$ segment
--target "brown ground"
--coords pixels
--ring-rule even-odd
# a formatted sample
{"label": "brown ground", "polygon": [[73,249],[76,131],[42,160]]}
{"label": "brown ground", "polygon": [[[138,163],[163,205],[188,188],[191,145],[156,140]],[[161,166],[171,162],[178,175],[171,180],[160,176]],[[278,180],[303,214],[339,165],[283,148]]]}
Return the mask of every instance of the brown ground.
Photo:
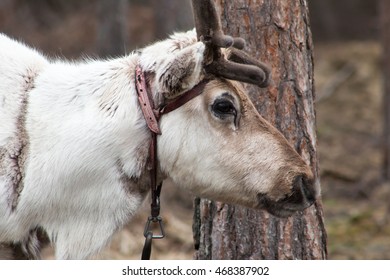
{"label": "brown ground", "polygon": [[[390,259],[390,239],[389,210],[390,184],[381,181],[381,165],[383,160],[381,151],[382,117],[382,79],[380,69],[380,46],[376,43],[353,42],[349,43],[316,46],[316,80],[317,94],[319,101],[317,105],[317,118],[321,174],[326,227],[328,233],[329,259]],[[331,84],[337,82],[338,78],[346,74],[332,90],[328,90]]]}

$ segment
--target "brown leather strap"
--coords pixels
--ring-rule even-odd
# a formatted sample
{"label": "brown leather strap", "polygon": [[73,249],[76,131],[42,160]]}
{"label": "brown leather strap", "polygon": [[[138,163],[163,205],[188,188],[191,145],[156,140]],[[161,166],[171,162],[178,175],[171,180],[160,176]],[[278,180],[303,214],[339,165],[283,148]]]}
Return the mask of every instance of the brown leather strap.
{"label": "brown leather strap", "polygon": [[175,99],[170,102],[161,109],[160,110],[160,115],[166,114],[175,110],[202,93],[206,84],[211,80],[205,79],[204,79],[196,85],[190,90],[184,93]]}
{"label": "brown leather strap", "polygon": [[152,140],[150,145],[149,164],[150,171],[151,187],[152,204],[151,205],[151,214],[153,218],[155,218],[159,216],[160,208],[160,198],[161,184],[157,185],[157,167],[158,169],[157,162],[158,162],[157,157],[157,135],[156,133],[152,133]]}
{"label": "brown leather strap", "polygon": [[150,130],[155,133],[157,134],[161,134],[161,133],[156,116],[153,110],[153,99],[151,98],[147,88],[144,74],[140,66],[138,64],[136,67],[136,82],[135,80],[139,103],[145,119]]}

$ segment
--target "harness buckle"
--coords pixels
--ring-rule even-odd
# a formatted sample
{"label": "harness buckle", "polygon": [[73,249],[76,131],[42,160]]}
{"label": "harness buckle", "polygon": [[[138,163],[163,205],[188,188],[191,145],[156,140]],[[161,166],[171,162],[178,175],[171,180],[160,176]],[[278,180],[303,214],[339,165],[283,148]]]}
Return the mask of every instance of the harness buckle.
{"label": "harness buckle", "polygon": [[[165,233],[162,221],[162,218],[159,216],[155,217],[151,216],[149,216],[145,226],[144,233],[145,238],[149,235],[150,237],[150,233],[152,234],[151,237],[153,239],[161,239],[165,237]],[[152,225],[157,225],[158,227],[158,232],[157,234],[153,233],[152,227],[157,227]]]}

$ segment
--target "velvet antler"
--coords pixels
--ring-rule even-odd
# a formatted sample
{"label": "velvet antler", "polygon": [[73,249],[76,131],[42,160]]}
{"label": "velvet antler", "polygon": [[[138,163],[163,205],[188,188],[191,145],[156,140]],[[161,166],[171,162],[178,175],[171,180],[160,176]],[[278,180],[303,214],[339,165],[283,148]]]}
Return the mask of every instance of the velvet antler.
{"label": "velvet antler", "polygon": [[[198,40],[202,41],[206,44],[205,57],[205,70],[209,73],[226,78],[248,83],[255,84],[261,87],[265,87],[269,84],[270,74],[270,69],[264,64],[251,57],[241,50],[245,45],[244,39],[240,38],[234,38],[223,33],[221,26],[220,20],[217,14],[216,8],[213,0],[192,0],[193,9],[195,24]],[[230,55],[227,61],[221,53],[221,48],[230,48]]]}

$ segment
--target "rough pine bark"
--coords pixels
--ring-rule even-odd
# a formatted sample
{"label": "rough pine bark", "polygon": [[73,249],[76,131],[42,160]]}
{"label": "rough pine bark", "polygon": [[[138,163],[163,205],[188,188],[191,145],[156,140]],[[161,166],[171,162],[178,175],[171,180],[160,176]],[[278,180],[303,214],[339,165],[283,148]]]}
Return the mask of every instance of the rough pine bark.
{"label": "rough pine bark", "polygon": [[[258,1],[248,0],[216,0],[225,34],[243,37],[247,43],[246,51],[272,67],[272,83],[267,89],[260,89],[254,86],[246,85],[253,101],[260,114],[276,126],[312,168],[318,182],[318,162],[316,150],[317,144],[315,125],[313,74],[313,46],[309,24],[308,5],[306,0],[262,0]],[[195,259],[323,259],[327,258],[326,238],[321,201],[288,219],[279,219],[263,211],[253,210],[203,199],[196,199],[193,226],[195,245]]]}

